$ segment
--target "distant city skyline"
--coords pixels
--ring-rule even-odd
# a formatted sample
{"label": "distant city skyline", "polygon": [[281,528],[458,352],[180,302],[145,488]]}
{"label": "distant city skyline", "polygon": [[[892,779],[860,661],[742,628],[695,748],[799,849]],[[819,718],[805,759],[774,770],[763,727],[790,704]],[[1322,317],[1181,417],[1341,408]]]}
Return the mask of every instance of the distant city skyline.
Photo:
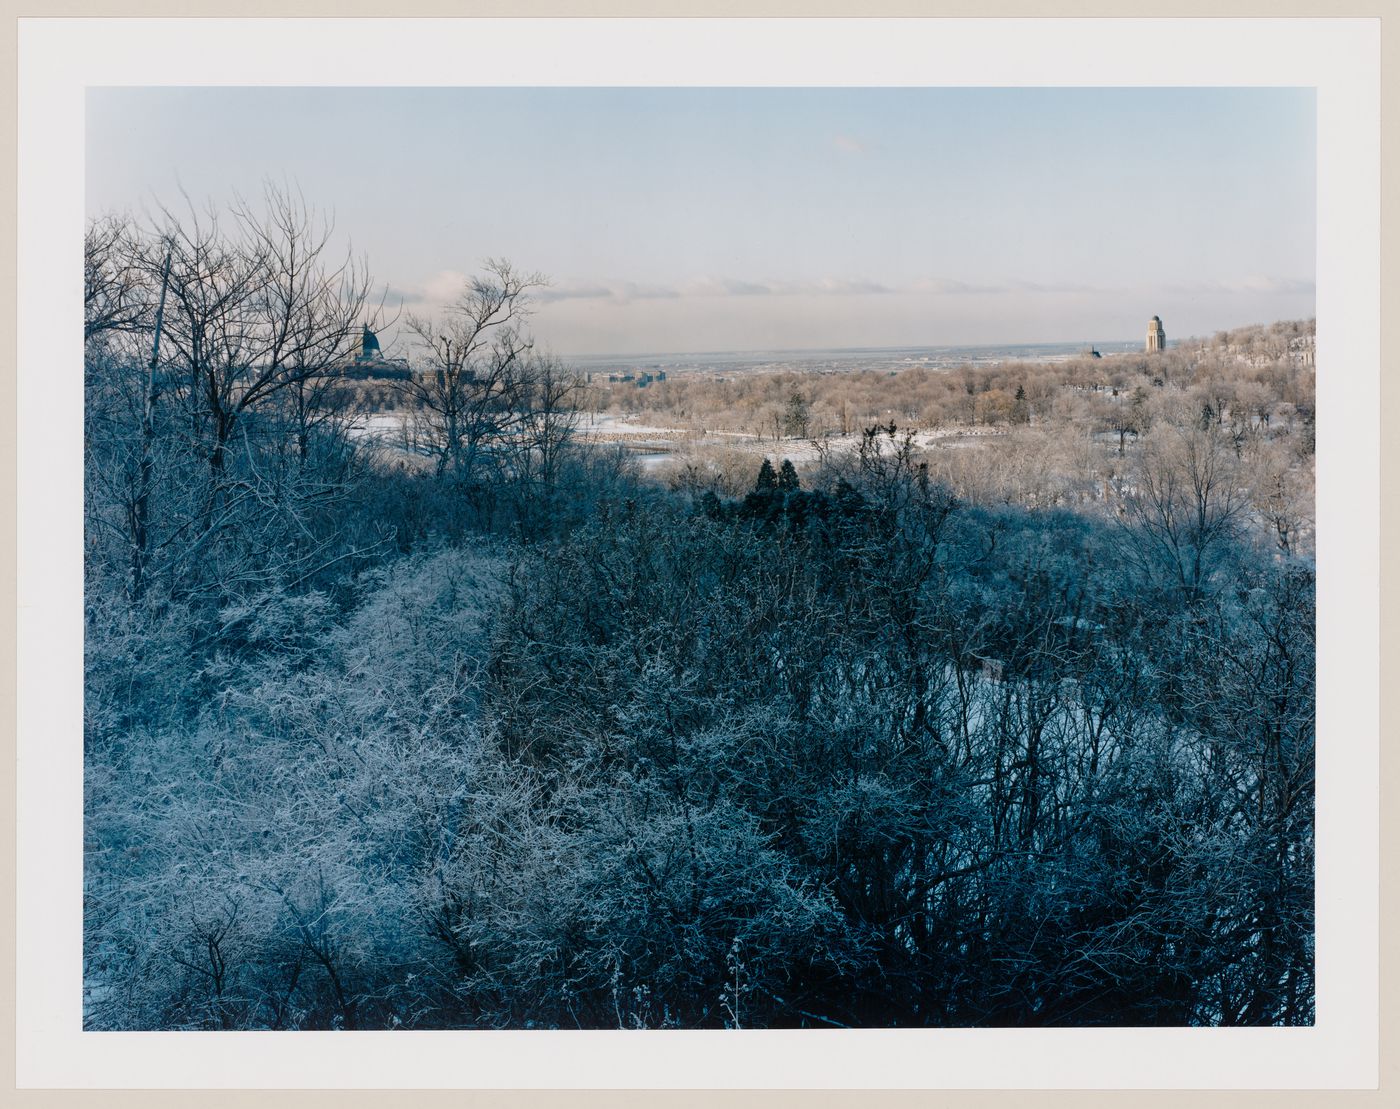
{"label": "distant city skyline", "polygon": [[[531,324],[540,344],[563,355],[1081,342],[1134,339],[1159,315],[1170,341],[1242,325],[1313,316],[1316,224],[1315,96],[1309,88],[1044,89],[960,88],[219,88],[96,88],[88,92],[87,201],[89,214],[157,209],[257,195],[265,178],[295,186],[318,208],[334,213],[338,233],[366,258],[390,305],[418,313],[438,311],[485,258],[501,256],[548,277]],[[385,353],[407,353],[390,328]]]}

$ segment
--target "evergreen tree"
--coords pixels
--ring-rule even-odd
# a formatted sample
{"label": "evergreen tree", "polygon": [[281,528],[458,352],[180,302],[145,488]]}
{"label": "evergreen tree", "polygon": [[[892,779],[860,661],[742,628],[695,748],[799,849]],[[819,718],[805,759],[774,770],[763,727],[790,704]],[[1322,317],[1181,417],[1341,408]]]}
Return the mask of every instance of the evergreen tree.
{"label": "evergreen tree", "polygon": [[1018,385],[1014,398],[1012,410],[1012,422],[1018,424],[1029,424],[1030,416],[1029,407],[1024,385]]}
{"label": "evergreen tree", "polygon": [[765,458],[763,462],[753,489],[743,500],[739,508],[739,516],[746,519],[771,520],[781,512],[783,497],[778,488],[778,477],[769,459]]}
{"label": "evergreen tree", "polygon": [[1138,386],[1133,392],[1130,405],[1130,418],[1133,429],[1139,436],[1150,430],[1151,418],[1147,408],[1148,400],[1148,395],[1144,387]]}
{"label": "evergreen tree", "polygon": [[806,397],[799,391],[794,390],[790,395],[784,415],[784,425],[785,433],[789,436],[805,438],[808,433],[811,414],[810,404]]}
{"label": "evergreen tree", "polygon": [[785,493],[797,492],[801,486],[794,466],[789,459],[784,459],[781,465],[776,486],[778,491]]}

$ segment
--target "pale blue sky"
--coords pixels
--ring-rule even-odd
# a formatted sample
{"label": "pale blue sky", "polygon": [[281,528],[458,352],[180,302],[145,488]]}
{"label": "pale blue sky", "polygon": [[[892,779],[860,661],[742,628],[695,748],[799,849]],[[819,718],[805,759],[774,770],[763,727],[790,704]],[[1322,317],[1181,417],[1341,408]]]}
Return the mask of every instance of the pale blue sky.
{"label": "pale blue sky", "polygon": [[540,340],[561,354],[1132,339],[1155,312],[1172,338],[1313,313],[1315,238],[1315,100],[1311,89],[582,89],[200,88],[91,90],[88,98],[88,210],[140,212],[180,202],[180,187],[197,201],[257,193],[264,177],[296,182],[368,259],[376,278],[415,311],[429,310],[490,255],[552,278],[533,323]]}

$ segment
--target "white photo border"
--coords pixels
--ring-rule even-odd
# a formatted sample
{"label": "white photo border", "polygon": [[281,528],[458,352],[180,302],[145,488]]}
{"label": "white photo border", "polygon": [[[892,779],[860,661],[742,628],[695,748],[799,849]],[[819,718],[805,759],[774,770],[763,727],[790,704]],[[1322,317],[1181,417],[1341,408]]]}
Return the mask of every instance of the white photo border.
{"label": "white photo border", "polygon": [[[1380,28],[1378,19],[397,19],[23,19],[19,21],[18,445],[18,740],[17,1085],[21,1088],[566,1088],[1209,1089],[1370,1088],[1378,1083],[1379,739]],[[1292,1029],[1136,1029],[571,1032],[101,1033],[82,1032],[82,354],[78,328],[84,201],[84,106],[87,87],[131,85],[465,85],[530,86],[1299,86],[1316,88],[1318,140],[1317,361],[1318,702],[1317,1025]],[[370,57],[373,67],[348,66],[345,59]]]}

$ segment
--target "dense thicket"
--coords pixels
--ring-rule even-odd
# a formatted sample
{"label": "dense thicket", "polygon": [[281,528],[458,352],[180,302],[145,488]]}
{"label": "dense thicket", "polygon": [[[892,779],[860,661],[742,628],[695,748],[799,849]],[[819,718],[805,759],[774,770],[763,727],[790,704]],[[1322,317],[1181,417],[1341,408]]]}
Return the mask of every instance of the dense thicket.
{"label": "dense thicket", "polygon": [[[417,387],[421,465],[349,435],[355,394],[317,372],[354,347],[357,319],[302,291],[301,309],[273,296],[286,219],[256,234],[217,232],[171,263],[190,306],[223,289],[218,318],[179,308],[153,373],[146,361],[169,234],[153,240],[105,223],[88,238],[85,1021],[89,1028],[683,1027],[1311,1023],[1312,1017],[1313,578],[1305,540],[1284,521],[1309,518],[1292,486],[1270,485],[1231,423],[1193,411],[1087,460],[1084,480],[1110,492],[1082,511],[1028,498],[966,497],[897,428],[869,429],[856,450],[804,471],[765,462],[739,495],[680,496],[641,481],[619,456],[586,449],[569,434],[576,394],[563,367],[533,358],[513,300],[501,331],[477,310],[509,287],[499,263],[464,291],[455,331],[424,325],[428,341],[457,336]],[[1308,459],[1273,407],[1249,431],[1293,475]],[[295,268],[333,300],[358,295],[315,252]],[[217,254],[247,298],[202,275]]]}

